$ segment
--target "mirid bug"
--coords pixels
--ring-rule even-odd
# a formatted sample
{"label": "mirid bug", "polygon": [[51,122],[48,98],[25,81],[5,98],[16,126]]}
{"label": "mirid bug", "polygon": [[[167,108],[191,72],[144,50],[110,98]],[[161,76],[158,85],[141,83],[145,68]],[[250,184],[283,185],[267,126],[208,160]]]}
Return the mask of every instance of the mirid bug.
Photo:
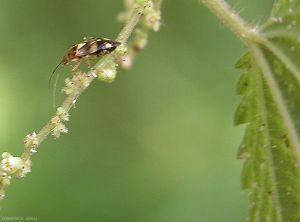
{"label": "mirid bug", "polygon": [[[67,65],[71,63],[71,62],[75,62],[71,69],[73,75],[79,66],[82,58],[88,58],[92,56],[95,56],[100,57],[104,55],[108,54],[114,51],[121,43],[121,42],[116,41],[104,38],[85,37],[84,42],[76,44],[70,47],[60,63],[58,64],[52,73],[52,74],[49,80],[49,85],[50,83],[52,78],[58,67],[62,64]],[[90,66],[89,61],[88,59],[87,61],[89,66]]]}

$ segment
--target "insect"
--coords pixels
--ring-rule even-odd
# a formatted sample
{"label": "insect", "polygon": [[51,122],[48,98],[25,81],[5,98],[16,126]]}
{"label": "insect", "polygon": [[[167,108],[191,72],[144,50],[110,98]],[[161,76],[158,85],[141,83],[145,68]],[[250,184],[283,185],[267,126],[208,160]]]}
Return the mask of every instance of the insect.
{"label": "insect", "polygon": [[83,42],[81,43],[76,44],[70,47],[65,55],[61,61],[56,67],[52,73],[49,80],[49,87],[52,78],[54,74],[58,68],[61,64],[67,65],[71,63],[71,62],[75,62],[71,69],[72,74],[75,74],[75,72],[78,68],[81,62],[82,57],[83,58],[87,58],[87,62],[89,67],[90,67],[90,63],[89,58],[92,56],[100,57],[104,55],[108,54],[114,51],[121,43],[121,42],[116,41],[104,38],[85,37]]}

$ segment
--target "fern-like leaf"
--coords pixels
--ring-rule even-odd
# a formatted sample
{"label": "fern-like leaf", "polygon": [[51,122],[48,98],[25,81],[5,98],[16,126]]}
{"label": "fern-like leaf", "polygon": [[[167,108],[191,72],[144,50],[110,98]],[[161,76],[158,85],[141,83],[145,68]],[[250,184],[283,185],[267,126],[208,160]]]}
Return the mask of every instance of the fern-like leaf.
{"label": "fern-like leaf", "polygon": [[249,222],[300,222],[300,0],[278,0],[274,5],[270,18],[259,30],[259,41],[249,42],[249,51],[237,64],[237,68],[243,69],[244,73],[238,84],[237,91],[243,98],[235,116],[235,124],[247,123],[246,132],[238,153],[239,158],[245,159],[244,168],[242,174],[242,187],[249,190]]}

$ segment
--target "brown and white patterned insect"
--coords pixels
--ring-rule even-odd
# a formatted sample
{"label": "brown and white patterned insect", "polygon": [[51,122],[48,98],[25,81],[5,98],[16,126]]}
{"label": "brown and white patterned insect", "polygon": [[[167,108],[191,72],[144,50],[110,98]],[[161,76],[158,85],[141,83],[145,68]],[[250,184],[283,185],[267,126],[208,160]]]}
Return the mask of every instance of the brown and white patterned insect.
{"label": "brown and white patterned insect", "polygon": [[108,54],[114,51],[121,43],[121,42],[116,41],[104,38],[85,37],[84,42],[76,44],[70,47],[60,63],[57,66],[52,73],[52,74],[49,80],[49,85],[52,78],[58,67],[62,64],[67,65],[71,63],[71,62],[75,62],[76,63],[71,66],[71,70],[72,74],[75,74],[75,72],[78,68],[81,62],[82,58],[87,58],[88,65],[90,66],[89,59],[89,58],[93,56],[100,57],[104,55]]}

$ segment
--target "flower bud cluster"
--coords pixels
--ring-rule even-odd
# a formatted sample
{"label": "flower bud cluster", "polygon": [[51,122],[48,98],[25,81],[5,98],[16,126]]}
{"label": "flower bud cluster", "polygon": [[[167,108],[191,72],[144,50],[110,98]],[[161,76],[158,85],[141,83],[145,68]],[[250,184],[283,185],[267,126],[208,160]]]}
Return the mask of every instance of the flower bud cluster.
{"label": "flower bud cluster", "polygon": [[39,141],[39,140],[36,133],[34,132],[30,134],[29,134],[25,137],[24,142],[25,148],[29,148],[31,150],[29,151],[33,153],[37,152],[36,149],[37,145],[38,147]]}
{"label": "flower bud cluster", "polygon": [[128,44],[127,50],[126,54],[121,56],[122,60],[121,61],[121,67],[126,70],[131,69],[133,61],[135,57],[140,50],[144,49],[147,44],[148,38],[148,31],[151,30],[158,31],[161,25],[161,18],[160,3],[156,3],[159,1],[143,0],[124,0],[125,8],[126,6],[126,11],[121,13],[118,17],[118,21],[124,22],[128,19],[132,11],[132,5],[136,3],[137,8],[141,8],[143,15],[142,21],[139,27],[135,30],[134,35],[132,39]]}
{"label": "flower bud cluster", "polygon": [[69,95],[78,91],[78,89],[83,88],[85,88],[89,86],[90,82],[88,76],[89,78],[89,76],[82,72],[76,72],[78,73],[74,74],[72,78],[66,78],[65,83],[65,87],[61,90],[67,95]]}
{"label": "flower bud cluster", "polygon": [[2,155],[2,158],[0,168],[0,200],[4,198],[5,196],[5,187],[9,185],[12,177],[13,176],[20,178],[24,177],[25,175],[31,171],[31,160],[29,159],[25,161],[22,158],[13,156],[9,153],[5,151]]}
{"label": "flower bud cluster", "polygon": [[111,61],[103,68],[96,70],[97,75],[100,80],[108,83],[112,83],[115,80],[117,72],[117,63],[115,61]]}
{"label": "flower bud cluster", "polygon": [[146,5],[144,15],[145,13],[144,22],[145,26],[151,29],[156,32],[159,31],[161,24],[161,12],[159,8],[153,6],[153,2],[152,1],[148,1],[150,2]]}
{"label": "flower bud cluster", "polygon": [[69,121],[69,113],[63,108],[58,106],[56,114],[51,120],[51,124],[53,125],[52,131],[51,129],[52,134],[55,138],[59,138],[61,133],[66,133],[69,131],[63,123],[65,121]]}

